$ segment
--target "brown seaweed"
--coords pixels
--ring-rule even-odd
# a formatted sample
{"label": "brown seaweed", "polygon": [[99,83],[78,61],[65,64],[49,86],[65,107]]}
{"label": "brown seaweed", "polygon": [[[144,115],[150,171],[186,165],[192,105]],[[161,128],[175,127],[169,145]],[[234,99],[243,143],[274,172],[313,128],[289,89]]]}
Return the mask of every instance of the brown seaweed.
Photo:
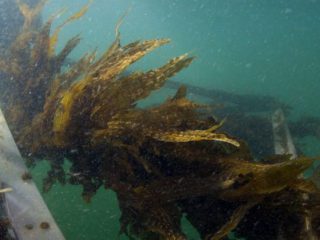
{"label": "brown seaweed", "polygon": [[[135,42],[121,46],[119,28],[123,19],[117,23],[114,43],[97,59],[95,52],[86,54],[66,70],[61,67],[70,53],[80,42],[80,36],[72,37],[60,52],[56,54],[55,47],[60,31],[68,22],[80,19],[87,9],[88,4],[52,31],[53,17],[38,28],[33,23],[46,1],[42,1],[33,8],[18,0],[21,13],[25,19],[21,32],[0,60],[0,70],[8,76],[2,80],[8,88],[0,93],[5,115],[15,138],[24,156],[33,162],[37,159],[47,159],[52,167],[44,181],[44,190],[48,191],[55,182],[82,185],[83,189],[82,197],[88,203],[100,187],[116,191],[121,211],[121,232],[133,238],[163,240],[187,239],[181,228],[181,220],[184,214],[198,231],[203,239],[223,239],[231,231],[249,239],[258,239],[257,231],[249,229],[256,223],[269,222],[272,234],[266,239],[276,239],[279,235],[286,239],[300,239],[298,235],[294,236],[287,224],[292,216],[305,221],[298,222],[300,232],[319,237],[319,190],[308,180],[301,179],[301,174],[312,165],[313,159],[304,156],[291,161],[286,155],[277,157],[275,162],[257,162],[244,141],[229,135],[223,128],[224,120],[220,121],[209,116],[205,110],[209,107],[187,100],[185,87],[180,87],[175,95],[159,105],[146,108],[137,108],[137,102],[148,97],[152,92],[163,87],[168,79],[190,65],[194,58],[186,54],[173,58],[161,67],[144,72],[123,73],[128,67],[158,47],[169,43],[169,39],[157,39]],[[71,163],[69,174],[65,173],[63,166],[66,159]],[[270,221],[268,212],[280,215],[277,222]],[[306,228],[306,220],[311,227]]]}

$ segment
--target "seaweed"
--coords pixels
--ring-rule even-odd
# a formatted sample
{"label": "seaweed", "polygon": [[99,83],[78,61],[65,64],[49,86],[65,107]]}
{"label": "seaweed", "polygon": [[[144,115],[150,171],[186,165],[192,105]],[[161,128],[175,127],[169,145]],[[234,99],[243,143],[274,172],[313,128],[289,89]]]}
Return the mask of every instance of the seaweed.
{"label": "seaweed", "polygon": [[[80,36],[72,37],[58,54],[55,48],[60,31],[67,23],[80,19],[90,5],[85,6],[55,29],[51,30],[56,14],[40,26],[34,23],[46,1],[41,1],[33,8],[20,1],[16,1],[25,20],[20,33],[0,61],[0,69],[7,77],[2,79],[7,87],[1,94],[3,109],[15,139],[24,157],[34,164],[37,159],[47,159],[52,167],[44,181],[44,190],[48,192],[54,183],[82,185],[83,189],[82,197],[88,203],[100,187],[116,191],[121,211],[121,232],[135,239],[157,239],[178,240],[187,239],[181,228],[181,219],[185,215],[198,231],[203,239],[224,239],[230,231],[249,239],[259,239],[260,229],[272,229],[268,239],[274,239],[280,236],[286,239],[300,239],[300,235],[292,235],[294,228],[289,226],[296,219],[303,219],[297,223],[300,231],[312,236],[319,236],[319,191],[311,181],[301,178],[301,174],[312,165],[314,159],[302,156],[291,161],[286,154],[264,163],[255,160],[246,142],[223,131],[224,120],[220,121],[208,115],[208,106],[190,101],[186,98],[187,88],[181,85],[175,95],[158,105],[146,108],[138,108],[137,102],[148,97],[152,92],[163,87],[168,79],[191,64],[194,58],[186,54],[173,58],[161,67],[148,71],[123,74],[129,66],[157,48],[169,43],[170,39],[157,39],[135,42],[121,46],[119,28],[124,18],[121,18],[115,28],[115,41],[98,59],[95,52],[88,53],[66,69],[62,67],[69,54],[80,42]],[[63,167],[66,160],[72,164],[67,174]],[[278,215],[277,221],[270,221],[272,214]],[[268,227],[263,228],[262,222],[268,222]]]}

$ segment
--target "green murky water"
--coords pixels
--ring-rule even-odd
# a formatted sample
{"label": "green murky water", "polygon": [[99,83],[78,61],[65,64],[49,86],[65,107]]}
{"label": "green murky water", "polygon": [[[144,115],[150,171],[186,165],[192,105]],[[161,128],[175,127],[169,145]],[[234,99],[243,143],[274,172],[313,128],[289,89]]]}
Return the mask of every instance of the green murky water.
{"label": "green murky water", "polygon": [[[114,26],[121,15],[129,9],[129,12],[121,28],[122,42],[126,43],[139,39],[160,38],[167,37],[173,40],[171,44],[158,50],[134,65],[134,69],[147,69],[158,66],[174,56],[187,52],[197,57],[196,61],[187,69],[176,76],[175,80],[207,88],[215,88],[243,94],[250,93],[271,95],[284,101],[292,106],[296,116],[307,115],[320,116],[319,98],[320,86],[320,1],[313,0],[148,0],[95,0],[87,14],[80,20],[67,26],[62,32],[59,42],[61,47],[71,36],[81,33],[82,43],[72,54],[72,58],[77,58],[85,52],[97,48],[101,51],[114,40]],[[57,222],[68,240],[94,240],[117,239],[119,227],[119,209],[113,192],[101,189],[89,205],[81,200],[81,187],[55,185],[49,193],[43,195]],[[43,16],[44,19],[62,7],[69,6],[68,11],[75,12],[88,2],[84,0],[55,0],[48,3]],[[40,189],[42,179],[49,169],[45,161],[31,171]],[[303,150],[310,155],[320,154],[320,144],[314,139],[307,139]],[[195,232],[186,221],[184,227],[190,239],[200,239]],[[163,90],[155,96],[155,100],[166,98],[171,92]],[[63,16],[56,24],[64,20]]]}

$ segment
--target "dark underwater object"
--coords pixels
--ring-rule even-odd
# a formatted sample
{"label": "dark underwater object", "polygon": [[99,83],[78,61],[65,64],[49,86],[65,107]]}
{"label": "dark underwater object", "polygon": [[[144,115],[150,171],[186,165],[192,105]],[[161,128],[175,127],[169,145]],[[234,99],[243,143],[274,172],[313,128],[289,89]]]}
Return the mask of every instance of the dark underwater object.
{"label": "dark underwater object", "polygon": [[[187,239],[181,228],[181,218],[185,214],[204,240],[224,239],[232,229],[240,236],[259,239],[258,230],[249,228],[256,222],[270,221],[268,212],[277,214],[279,220],[267,226],[272,229],[269,240],[280,234],[286,239],[299,239],[300,235],[293,236],[290,228],[285,227],[292,215],[302,220],[306,214],[312,213],[312,226],[316,231],[319,226],[319,191],[312,182],[301,178],[301,173],[312,165],[313,159],[304,156],[291,161],[287,155],[277,156],[267,163],[257,162],[245,142],[229,135],[223,129],[223,122],[205,114],[208,106],[192,102],[186,98],[186,87],[180,87],[175,95],[158,105],[147,108],[137,108],[137,101],[148,97],[151,92],[164,86],[167,80],[192,62],[194,58],[184,55],[171,59],[161,67],[145,72],[133,72],[127,75],[121,75],[129,66],[153,50],[170,42],[166,39],[138,41],[121,46],[119,30],[121,20],[116,27],[116,39],[98,60],[93,52],[85,55],[66,70],[62,70],[62,65],[69,54],[80,42],[79,36],[72,37],[58,54],[55,50],[58,34],[65,24],[78,19],[87,11],[88,5],[70,17],[54,31],[50,31],[55,15],[39,27],[31,23],[38,16],[45,1],[41,1],[33,8],[18,4],[25,19],[20,33],[0,59],[0,70],[8,77],[1,80],[8,86],[1,94],[3,109],[16,140],[26,159],[33,164],[38,159],[47,159],[52,167],[44,181],[44,190],[48,191],[55,182],[83,185],[83,199],[89,202],[100,187],[113,190],[117,195],[121,212],[121,231],[134,239],[170,240]],[[71,162],[70,174],[66,174],[63,167],[65,161]],[[309,199],[303,197],[307,192]]]}
{"label": "dark underwater object", "polygon": [[[211,99],[217,104],[223,104],[222,110],[224,114],[233,113],[240,113],[257,112],[255,113],[264,112],[272,112],[277,109],[280,108],[286,112],[290,110],[290,106],[270,96],[257,95],[253,94],[238,94],[216,89],[207,89],[200,87],[188,84],[184,84],[190,93]],[[177,82],[173,81],[169,81],[166,83],[166,87],[177,89],[181,84]]]}
{"label": "dark underwater object", "polygon": [[[212,113],[215,117],[228,119],[222,127],[222,130],[241,139],[245,139],[255,157],[267,161],[268,156],[272,155],[274,151],[272,131],[272,127],[270,117],[276,109],[282,109],[288,117],[293,111],[293,107],[270,96],[260,96],[252,94],[240,94],[230,93],[226,91],[215,89],[209,89],[189,84],[183,84],[188,90],[188,94],[196,95],[210,99],[208,104],[212,105],[213,112]],[[316,116],[302,116],[293,120],[289,119],[288,126],[295,140],[307,137],[314,137],[319,140],[320,138],[320,118]],[[172,80],[168,80],[165,87],[176,89],[180,88],[180,83]],[[300,141],[295,141],[295,145],[299,154],[302,154],[302,150],[303,146]]]}

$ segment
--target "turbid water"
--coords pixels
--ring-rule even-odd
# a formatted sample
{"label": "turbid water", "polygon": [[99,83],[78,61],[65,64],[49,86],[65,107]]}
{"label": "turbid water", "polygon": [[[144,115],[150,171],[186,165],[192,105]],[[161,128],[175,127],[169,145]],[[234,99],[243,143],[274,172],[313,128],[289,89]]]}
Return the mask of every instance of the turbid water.
{"label": "turbid water", "polygon": [[[320,117],[319,97],[320,87],[320,1],[315,0],[151,0],[95,0],[86,15],[78,21],[67,26],[63,29],[58,45],[62,46],[70,37],[80,33],[82,38],[81,44],[72,54],[72,58],[77,58],[85,52],[97,48],[100,52],[114,40],[114,28],[119,18],[127,11],[127,15],[120,29],[122,42],[127,43],[138,39],[171,38],[171,44],[157,50],[133,66],[134,69],[147,69],[161,65],[170,58],[187,52],[196,57],[196,61],[187,69],[177,75],[173,80],[209,89],[221,89],[232,93],[266,95],[278,98],[291,106],[295,117],[310,115]],[[112,240],[118,237],[120,214],[114,192],[101,189],[89,205],[81,200],[81,187],[55,185],[51,191],[43,195],[54,217],[68,240]],[[56,0],[48,3],[43,14],[45,20],[53,13],[64,7],[68,7],[67,15],[80,9],[88,1]],[[40,189],[42,180],[48,169],[47,163],[42,162],[31,171]],[[305,140],[304,150],[306,154],[315,155],[320,153],[319,142],[313,138]],[[189,239],[199,239],[199,236],[186,221],[184,227]],[[164,99],[173,92],[166,89],[158,93],[154,99]],[[198,96],[190,96],[194,99],[204,101],[209,100]],[[65,19],[62,15],[55,26]],[[127,239],[123,235],[119,239]]]}
{"label": "turbid water", "polygon": [[[124,43],[134,40],[164,37],[172,39],[172,44],[157,51],[136,65],[144,69],[164,62],[170,57],[183,53],[188,52],[196,56],[197,60],[176,78],[182,81],[195,84],[199,86],[222,89],[243,93],[271,94],[285,100],[301,112],[310,113],[317,111],[317,98],[320,88],[318,83],[320,76],[318,69],[320,60],[319,27],[320,18],[318,14],[320,6],[317,0],[267,1],[260,0],[256,1],[242,0],[238,1],[192,0],[128,1],[130,0],[116,1],[107,0],[93,2],[88,13],[81,21],[73,24],[64,30],[64,36],[68,37],[80,32],[83,39],[82,45],[74,54],[79,54],[84,51],[98,47],[102,49],[114,39],[114,27],[118,19],[129,9],[129,12],[121,28],[122,39]],[[65,5],[70,5],[70,11],[75,11],[87,2],[82,0],[76,3],[69,1],[55,1],[47,5],[46,15]]]}

